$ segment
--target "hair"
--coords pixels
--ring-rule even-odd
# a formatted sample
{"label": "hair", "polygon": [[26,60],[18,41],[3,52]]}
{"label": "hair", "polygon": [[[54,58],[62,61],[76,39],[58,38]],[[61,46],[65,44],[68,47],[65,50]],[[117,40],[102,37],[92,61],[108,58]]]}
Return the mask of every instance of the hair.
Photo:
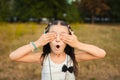
{"label": "hair", "polygon": [[[73,68],[74,74],[77,78],[78,72],[78,67],[77,69],[78,64],[75,58],[74,50],[75,49],[67,44],[64,50],[64,52],[68,55],[69,55],[73,62],[74,67],[73,65]],[[51,23],[49,23],[45,29],[44,33],[48,33],[51,26],[54,25],[58,25],[56,24],[60,23],[60,25],[66,26],[68,28],[69,34],[69,35],[73,35],[71,33],[72,29],[71,28],[68,24],[68,23],[65,22],[60,20],[56,20]],[[44,60],[44,59],[47,55],[48,57],[48,55],[51,51],[51,49],[49,43],[43,46],[43,52],[41,57],[42,59],[42,65]]]}

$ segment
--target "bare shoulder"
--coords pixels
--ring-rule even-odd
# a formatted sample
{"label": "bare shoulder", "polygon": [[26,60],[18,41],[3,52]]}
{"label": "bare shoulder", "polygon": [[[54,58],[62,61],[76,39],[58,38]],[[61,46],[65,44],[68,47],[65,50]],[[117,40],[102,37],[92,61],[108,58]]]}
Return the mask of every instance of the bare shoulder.
{"label": "bare shoulder", "polygon": [[41,63],[41,58],[42,52],[37,52],[35,53],[30,53],[16,60],[16,61],[21,62],[34,63]]}

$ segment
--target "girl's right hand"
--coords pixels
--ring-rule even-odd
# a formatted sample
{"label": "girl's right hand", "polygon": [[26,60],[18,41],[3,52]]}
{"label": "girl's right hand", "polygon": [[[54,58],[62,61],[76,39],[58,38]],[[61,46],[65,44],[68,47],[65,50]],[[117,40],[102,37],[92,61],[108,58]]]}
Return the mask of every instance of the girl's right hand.
{"label": "girl's right hand", "polygon": [[46,33],[48,34],[44,34],[36,41],[35,42],[35,43],[37,47],[46,45],[48,43],[52,41],[56,38],[56,34],[54,33]]}

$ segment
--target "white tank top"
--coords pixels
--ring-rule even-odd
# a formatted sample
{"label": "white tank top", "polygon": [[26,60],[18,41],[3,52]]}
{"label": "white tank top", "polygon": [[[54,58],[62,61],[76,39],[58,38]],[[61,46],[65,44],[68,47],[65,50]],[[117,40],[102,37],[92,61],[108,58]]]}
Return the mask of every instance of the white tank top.
{"label": "white tank top", "polygon": [[[60,64],[57,64],[53,62],[50,58],[50,53],[44,60],[42,68],[41,80],[51,80],[51,76],[52,78],[52,80],[75,80],[75,77],[74,72],[70,73],[69,71],[65,72],[62,72],[62,68],[64,64],[68,66],[69,68],[69,66],[73,66],[73,62],[70,57],[71,56],[66,55],[66,58],[64,62]],[[50,71],[51,69],[51,73],[50,75]],[[67,63],[68,61],[68,65]]]}

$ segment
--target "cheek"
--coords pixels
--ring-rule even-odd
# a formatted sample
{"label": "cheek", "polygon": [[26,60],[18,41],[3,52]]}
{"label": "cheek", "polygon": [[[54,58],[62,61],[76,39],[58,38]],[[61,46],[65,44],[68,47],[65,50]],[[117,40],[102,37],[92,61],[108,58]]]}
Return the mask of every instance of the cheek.
{"label": "cheek", "polygon": [[61,47],[64,49],[66,46],[66,44],[64,43],[62,43]]}
{"label": "cheek", "polygon": [[51,47],[55,46],[55,42],[53,41],[48,44],[50,44],[50,48]]}

